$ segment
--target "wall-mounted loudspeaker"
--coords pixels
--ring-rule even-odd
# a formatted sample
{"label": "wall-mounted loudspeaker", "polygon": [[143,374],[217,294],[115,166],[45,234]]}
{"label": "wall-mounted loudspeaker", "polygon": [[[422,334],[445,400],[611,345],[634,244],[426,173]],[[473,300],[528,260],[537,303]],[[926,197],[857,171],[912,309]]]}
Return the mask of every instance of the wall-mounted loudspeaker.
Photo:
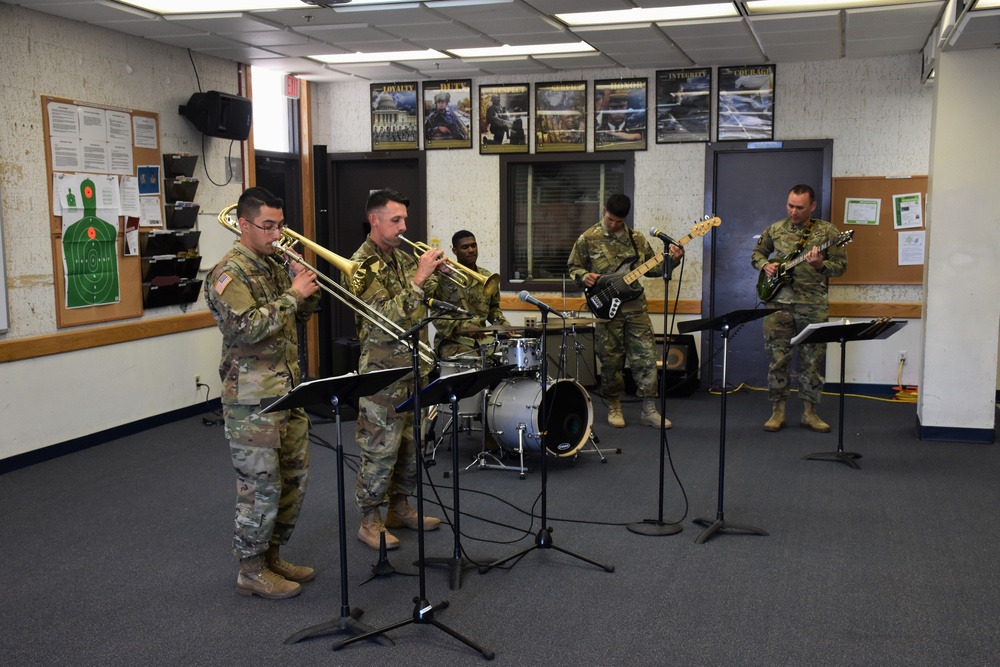
{"label": "wall-mounted loudspeaker", "polygon": [[208,136],[244,141],[248,138],[252,120],[252,102],[246,98],[217,91],[209,91],[204,93],[196,93],[191,96],[187,104],[179,106],[179,113],[190,121],[199,131]]}

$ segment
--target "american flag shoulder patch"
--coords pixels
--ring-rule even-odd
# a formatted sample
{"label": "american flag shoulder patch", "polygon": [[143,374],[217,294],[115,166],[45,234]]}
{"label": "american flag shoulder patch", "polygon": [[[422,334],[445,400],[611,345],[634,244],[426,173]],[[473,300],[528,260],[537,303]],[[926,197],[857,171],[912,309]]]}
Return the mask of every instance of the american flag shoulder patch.
{"label": "american flag shoulder patch", "polygon": [[217,280],[215,284],[214,288],[217,294],[221,295],[224,291],[227,286],[232,282],[231,276],[227,273],[223,273]]}

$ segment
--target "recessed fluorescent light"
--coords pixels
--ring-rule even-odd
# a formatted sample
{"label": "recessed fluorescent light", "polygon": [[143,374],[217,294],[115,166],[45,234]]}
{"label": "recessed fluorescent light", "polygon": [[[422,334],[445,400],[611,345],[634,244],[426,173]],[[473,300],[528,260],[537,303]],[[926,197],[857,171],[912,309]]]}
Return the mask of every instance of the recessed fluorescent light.
{"label": "recessed fluorescent light", "polygon": [[975,4],[972,8],[972,10],[980,10],[993,9],[1000,8],[1000,0],[977,0]]}
{"label": "recessed fluorescent light", "polygon": [[573,26],[661,22],[737,16],[738,12],[733,2],[653,8],[637,8],[621,10],[555,14],[555,17],[564,23]]}
{"label": "recessed fluorescent light", "polygon": [[172,14],[196,14],[226,12],[244,12],[267,9],[290,9],[307,7],[299,0],[118,0],[122,3],[165,15]]}
{"label": "recessed fluorescent light", "polygon": [[431,60],[436,59],[451,59],[447,54],[435,50],[429,49],[425,51],[409,51],[337,54],[308,56],[312,59],[331,64],[368,63],[397,61]]}
{"label": "recessed fluorescent light", "polygon": [[448,52],[461,58],[476,58],[543,55],[569,53],[593,52],[597,50],[583,41],[573,43],[528,45],[520,46],[505,45],[498,47],[471,48],[459,49],[448,49]]}
{"label": "recessed fluorescent light", "polygon": [[786,13],[879,7],[906,4],[917,4],[927,2],[936,2],[940,0],[748,0],[745,4],[748,12],[752,15]]}

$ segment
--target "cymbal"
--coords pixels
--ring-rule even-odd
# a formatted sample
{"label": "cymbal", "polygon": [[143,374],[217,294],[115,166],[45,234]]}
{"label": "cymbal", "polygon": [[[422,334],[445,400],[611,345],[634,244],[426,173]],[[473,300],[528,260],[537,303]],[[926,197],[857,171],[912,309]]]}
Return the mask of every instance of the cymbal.
{"label": "cymbal", "polygon": [[489,325],[491,326],[478,327],[465,329],[460,332],[460,334],[471,333],[502,333],[521,332],[526,328],[522,326],[504,325]]}
{"label": "cymbal", "polygon": [[607,319],[593,318],[581,318],[567,318],[564,320],[556,318],[547,323],[546,330],[558,330],[569,329],[575,327],[581,327],[592,326],[597,323],[601,323],[611,321]]}

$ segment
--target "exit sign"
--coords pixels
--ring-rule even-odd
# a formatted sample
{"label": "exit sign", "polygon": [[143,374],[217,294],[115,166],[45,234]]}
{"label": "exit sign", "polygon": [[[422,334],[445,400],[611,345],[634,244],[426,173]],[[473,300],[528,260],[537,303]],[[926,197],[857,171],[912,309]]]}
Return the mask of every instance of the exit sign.
{"label": "exit sign", "polygon": [[284,95],[289,98],[299,99],[300,95],[300,81],[297,77],[290,75],[285,75],[285,86]]}

